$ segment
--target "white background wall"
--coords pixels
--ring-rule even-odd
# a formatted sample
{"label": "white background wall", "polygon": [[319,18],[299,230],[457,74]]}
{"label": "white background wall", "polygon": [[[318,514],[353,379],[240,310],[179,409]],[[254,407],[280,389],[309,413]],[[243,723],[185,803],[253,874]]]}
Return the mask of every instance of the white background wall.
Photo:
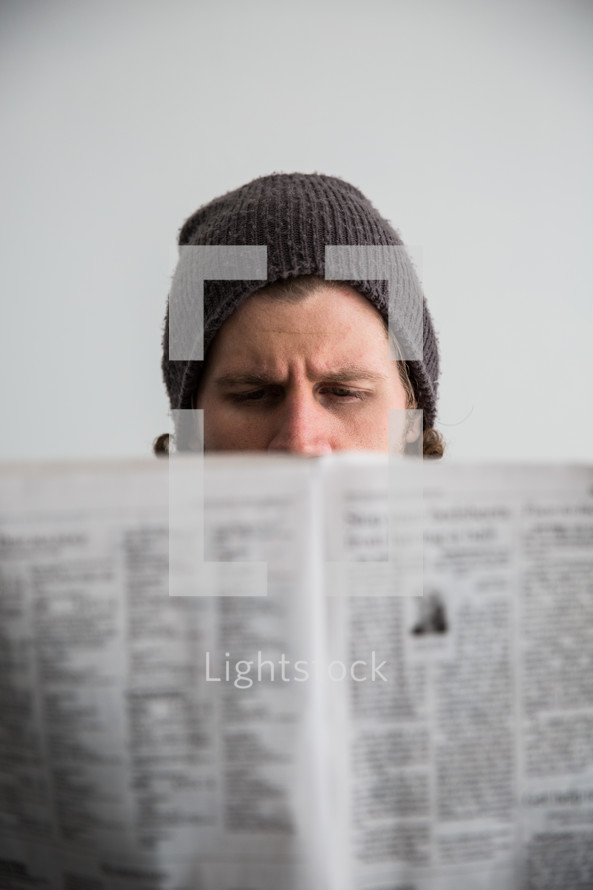
{"label": "white background wall", "polygon": [[440,336],[442,354],[441,425],[453,457],[543,460],[593,459],[592,362],[593,5],[587,0],[372,0],[361,2],[208,2],[4,0],[0,10],[1,220],[1,459],[148,454],[153,436],[168,428],[168,408],[159,368],[162,315],[175,260],[176,233],[184,219],[202,203],[253,178],[274,171],[317,171],[342,176],[363,190],[410,244],[422,246],[424,286]]}

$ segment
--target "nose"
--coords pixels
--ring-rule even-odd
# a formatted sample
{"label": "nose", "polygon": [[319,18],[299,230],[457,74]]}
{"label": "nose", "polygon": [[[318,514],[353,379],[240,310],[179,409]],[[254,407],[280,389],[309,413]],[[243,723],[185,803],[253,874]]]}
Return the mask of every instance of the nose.
{"label": "nose", "polygon": [[287,393],[282,405],[278,410],[278,422],[268,447],[268,451],[285,452],[311,456],[330,453],[332,450],[329,426],[330,420],[325,409],[316,400],[311,391]]}

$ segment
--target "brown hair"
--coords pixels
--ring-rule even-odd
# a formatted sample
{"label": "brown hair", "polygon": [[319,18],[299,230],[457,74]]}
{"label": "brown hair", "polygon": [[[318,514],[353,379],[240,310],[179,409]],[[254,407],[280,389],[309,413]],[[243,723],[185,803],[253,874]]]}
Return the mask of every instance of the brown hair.
{"label": "brown hair", "polygon": [[[327,280],[318,276],[310,275],[290,279],[280,280],[264,287],[256,292],[257,296],[288,302],[298,302],[304,299],[322,284],[333,289],[343,289],[345,282]],[[428,458],[439,458],[443,456],[445,448],[445,442],[440,432],[432,428],[423,432],[423,457]],[[406,362],[397,357],[398,372],[406,395],[406,408],[415,409],[418,405]],[[153,451],[158,456],[168,455],[170,450],[170,437],[167,432],[157,437],[153,443]],[[396,356],[401,356],[401,351],[397,342],[392,336],[392,341]],[[389,328],[385,319],[381,316],[387,336],[389,336]]]}

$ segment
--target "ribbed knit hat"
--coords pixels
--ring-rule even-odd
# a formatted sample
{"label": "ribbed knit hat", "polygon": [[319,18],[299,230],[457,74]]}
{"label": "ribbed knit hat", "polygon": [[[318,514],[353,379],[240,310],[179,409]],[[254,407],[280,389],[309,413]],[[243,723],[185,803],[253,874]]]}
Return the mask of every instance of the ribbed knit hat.
{"label": "ribbed knit hat", "polygon": [[[275,281],[306,275],[325,277],[326,245],[404,247],[399,234],[358,189],[341,179],[321,174],[275,173],[255,180],[204,205],[188,218],[179,232],[178,245],[267,245],[267,280],[212,280],[204,282],[203,346],[205,355],[218,330],[235,309],[254,292]],[[375,306],[386,322],[396,320],[395,328],[399,345],[415,341],[412,328],[422,332],[421,358],[406,363],[418,405],[424,412],[424,430],[432,428],[435,422],[439,368],[438,345],[431,318],[411,263],[404,252],[406,262],[398,264],[398,280],[391,282],[391,296],[388,281],[354,278],[348,282]],[[204,361],[169,359],[169,308],[168,304],[163,341],[162,371],[172,409],[191,408],[203,368]]]}

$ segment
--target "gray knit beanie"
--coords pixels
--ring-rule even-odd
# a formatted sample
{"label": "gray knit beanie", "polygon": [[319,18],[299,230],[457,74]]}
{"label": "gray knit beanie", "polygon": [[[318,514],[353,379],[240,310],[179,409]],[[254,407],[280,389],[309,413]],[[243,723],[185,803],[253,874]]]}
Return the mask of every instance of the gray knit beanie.
{"label": "gray knit beanie", "polygon": [[[213,280],[204,282],[204,310],[203,323],[204,355],[222,324],[245,299],[268,283],[300,276],[313,275],[325,277],[325,249],[327,245],[382,246],[403,246],[401,238],[358,189],[339,178],[318,174],[275,174],[257,179],[206,204],[189,217],[180,230],[178,245],[267,245],[267,280]],[[422,333],[421,360],[408,360],[406,364],[418,405],[424,412],[424,430],[431,429],[435,422],[439,368],[438,344],[431,318],[412,266],[409,262],[391,289],[391,317],[399,320],[396,328],[398,342],[406,342],[408,330],[415,324]],[[169,309],[168,305],[163,340],[162,370],[172,410],[190,408],[203,370],[204,361],[169,360]],[[352,279],[348,283],[371,301],[387,323],[390,295],[388,281]],[[422,320],[413,318],[420,310],[423,314]]]}

